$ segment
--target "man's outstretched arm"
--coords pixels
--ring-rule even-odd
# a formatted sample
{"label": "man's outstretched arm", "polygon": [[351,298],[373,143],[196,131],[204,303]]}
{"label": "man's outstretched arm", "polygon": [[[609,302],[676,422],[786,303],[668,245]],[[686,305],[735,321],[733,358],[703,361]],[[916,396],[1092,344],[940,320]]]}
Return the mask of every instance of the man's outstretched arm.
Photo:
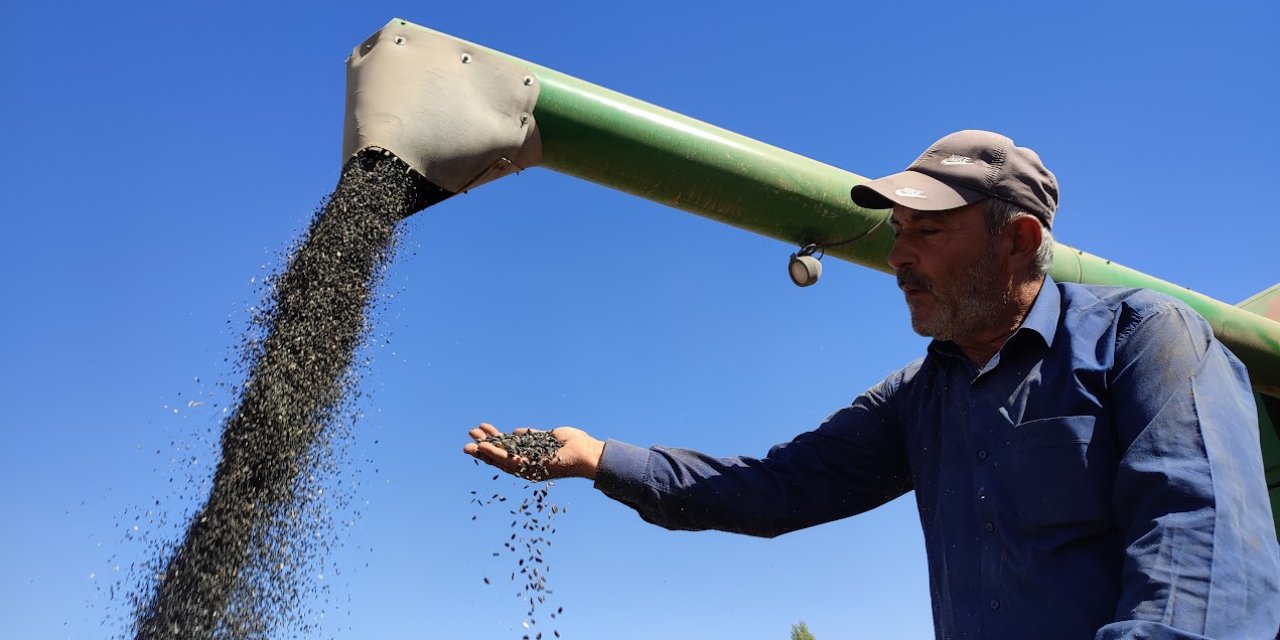
{"label": "man's outstretched arm", "polygon": [[[712,529],[768,537],[863,512],[905,493],[911,485],[902,438],[896,420],[883,416],[883,385],[859,398],[854,404],[835,413],[818,429],[771,449],[765,458],[735,457],[719,458],[684,449],[657,446],[646,449],[615,441],[603,442],[575,428],[561,427],[550,432],[563,443],[559,459],[546,465],[548,477],[589,477],[604,494],[634,509],[646,521],[669,529],[692,530]],[[499,433],[493,426],[483,424],[470,432],[473,441],[463,451],[505,471],[518,474],[522,462],[486,440]]]}

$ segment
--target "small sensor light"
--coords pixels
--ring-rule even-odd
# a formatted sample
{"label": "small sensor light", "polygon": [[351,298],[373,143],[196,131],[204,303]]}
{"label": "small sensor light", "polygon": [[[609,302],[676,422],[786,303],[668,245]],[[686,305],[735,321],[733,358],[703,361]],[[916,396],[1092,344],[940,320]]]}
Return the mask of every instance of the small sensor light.
{"label": "small sensor light", "polygon": [[791,279],[797,286],[806,287],[816,283],[821,274],[821,261],[812,255],[815,249],[814,245],[808,245],[796,253],[791,254],[788,268]]}

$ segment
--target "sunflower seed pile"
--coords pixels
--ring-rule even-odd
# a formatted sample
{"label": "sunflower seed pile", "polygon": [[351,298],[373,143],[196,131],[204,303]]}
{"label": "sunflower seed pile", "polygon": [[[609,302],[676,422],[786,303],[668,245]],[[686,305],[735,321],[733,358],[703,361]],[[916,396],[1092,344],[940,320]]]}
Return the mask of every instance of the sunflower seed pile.
{"label": "sunflower seed pile", "polygon": [[192,515],[181,541],[164,548],[132,596],[136,612],[132,630],[138,640],[254,638],[313,635],[317,616],[302,611],[322,589],[323,574],[315,571],[332,544],[324,496],[326,477],[333,472],[339,428],[350,415],[359,376],[352,362],[369,329],[365,313],[393,251],[397,222],[445,196],[393,156],[371,150],[348,161],[335,191],[313,218],[305,239],[293,250],[284,273],[274,276],[269,294],[246,339],[240,366],[249,373],[221,430],[221,455],[206,502]]}
{"label": "sunflower seed pile", "polygon": [[555,461],[562,444],[550,431],[537,431],[529,430],[516,433],[488,436],[485,441],[505,450],[510,455],[519,458],[517,475],[535,481],[545,480],[550,476],[546,464]]}
{"label": "sunflower seed pile", "polygon": [[[533,490],[520,504],[509,509],[511,534],[499,551],[492,552],[494,557],[508,555],[516,560],[508,579],[519,588],[513,594],[526,608],[521,626],[523,634],[521,640],[544,640],[544,632],[537,628],[539,609],[548,606],[548,598],[554,594],[548,587],[548,575],[551,568],[546,556],[555,529],[553,524],[554,516],[567,511],[547,500],[552,484],[548,482],[537,485],[524,485],[523,490]],[[548,431],[527,431],[519,433],[488,436],[487,441],[522,459],[516,474],[531,480],[542,480],[548,477],[547,464],[555,459],[562,444]],[[471,501],[481,506],[508,503],[507,498],[498,492],[482,500],[474,490]],[[563,614],[563,607],[558,607],[548,615],[552,621]],[[548,637],[561,638],[560,631],[552,629]],[[484,584],[492,584],[492,580],[485,576]]]}

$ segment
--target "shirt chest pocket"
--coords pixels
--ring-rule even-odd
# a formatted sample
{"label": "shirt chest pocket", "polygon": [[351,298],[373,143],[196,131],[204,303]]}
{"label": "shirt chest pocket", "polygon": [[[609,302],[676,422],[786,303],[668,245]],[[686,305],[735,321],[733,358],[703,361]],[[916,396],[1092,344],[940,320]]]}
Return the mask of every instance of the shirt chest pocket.
{"label": "shirt chest pocket", "polygon": [[1034,527],[1096,522],[1111,519],[1111,489],[1115,474],[1114,450],[1098,432],[1098,417],[1085,415],[1049,418],[1025,422],[1013,427],[1012,446],[1017,474],[1012,483],[1017,510],[1026,525]]}

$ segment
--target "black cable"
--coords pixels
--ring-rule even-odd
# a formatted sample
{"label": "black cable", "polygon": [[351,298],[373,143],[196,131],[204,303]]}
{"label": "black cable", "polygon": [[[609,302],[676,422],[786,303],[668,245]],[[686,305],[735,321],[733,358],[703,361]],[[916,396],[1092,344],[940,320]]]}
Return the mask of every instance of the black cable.
{"label": "black cable", "polygon": [[803,256],[813,255],[817,250],[822,252],[818,257],[818,260],[825,256],[825,249],[828,247],[838,246],[851,243],[859,240],[869,235],[881,226],[893,215],[890,212],[865,231],[851,238],[834,242],[820,243],[811,243],[804,245],[796,255]]}

